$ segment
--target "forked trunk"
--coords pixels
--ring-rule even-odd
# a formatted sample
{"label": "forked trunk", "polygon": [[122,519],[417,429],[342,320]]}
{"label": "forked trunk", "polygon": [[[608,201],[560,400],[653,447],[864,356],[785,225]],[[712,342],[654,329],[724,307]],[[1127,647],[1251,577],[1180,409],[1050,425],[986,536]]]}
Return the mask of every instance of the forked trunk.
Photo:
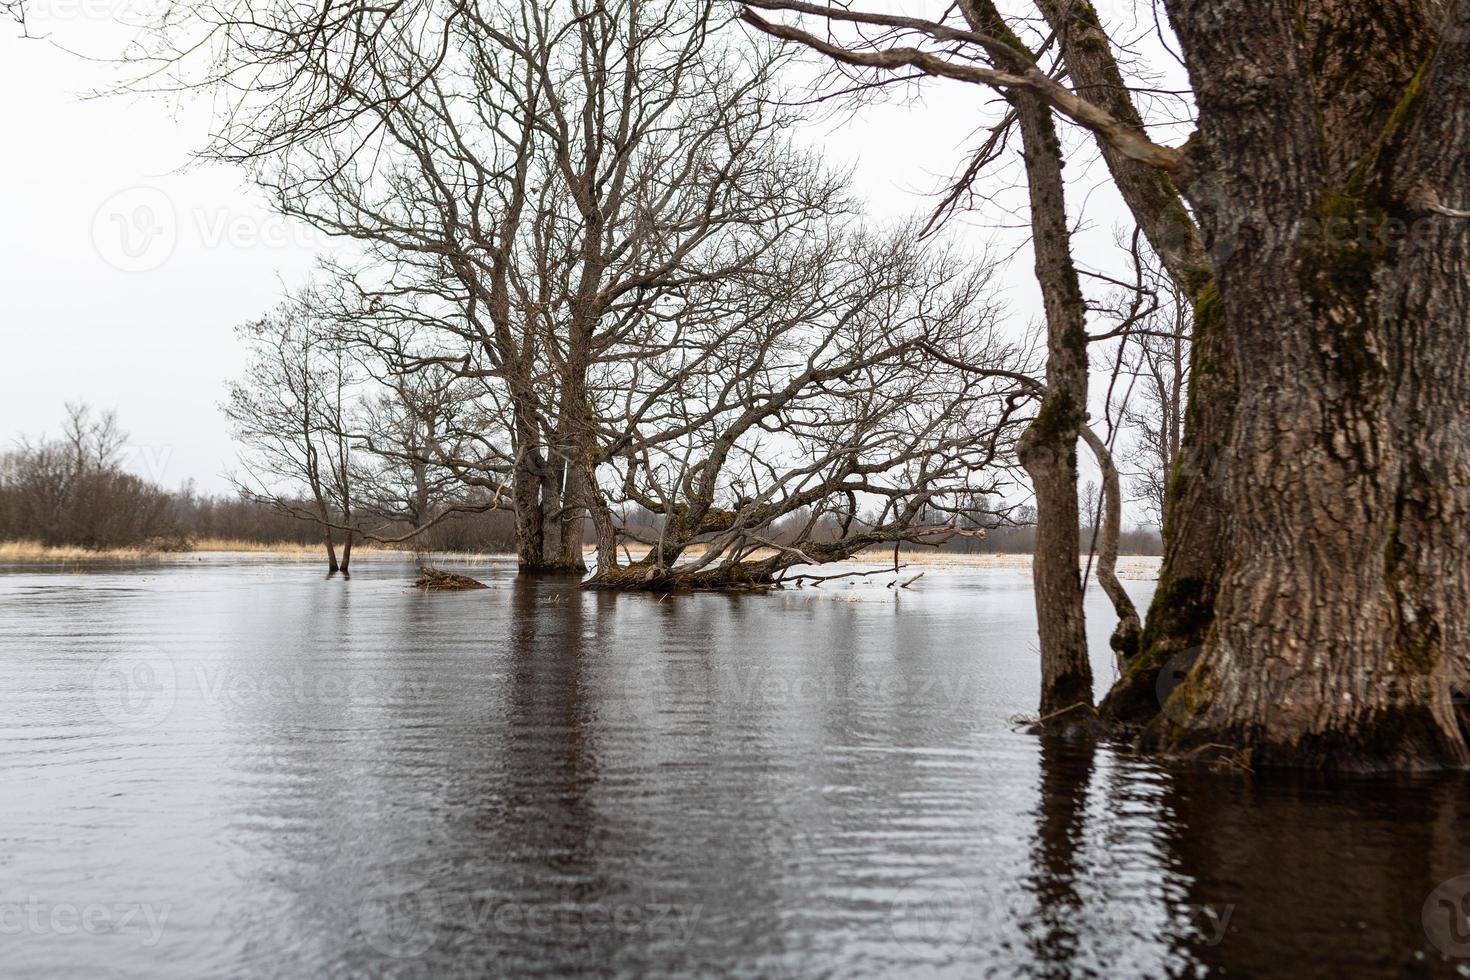
{"label": "forked trunk", "polygon": [[[1102,705],[1104,715],[1117,723],[1140,724],[1155,716],[1160,673],[1191,665],[1213,619],[1215,598],[1229,547],[1228,511],[1225,500],[1225,446],[1231,431],[1237,394],[1232,338],[1222,321],[1210,253],[1169,176],[1125,153],[1104,139],[1097,144],[1118,191],[1173,283],[1195,309],[1186,436],[1170,476],[1170,504],[1164,518],[1164,559],[1155,596],[1140,638],[1130,644],[1126,625],[1118,638],[1128,653],[1123,675]],[[1094,5],[1086,0],[1039,0],[1037,5],[1057,34],[1073,88],[1142,136],[1147,134]]]}
{"label": "forked trunk", "polygon": [[567,467],[543,458],[534,428],[518,426],[518,453],[511,480],[519,571],[524,573],[581,574],[586,570],[579,547],[569,554],[563,543],[564,514],[562,480]]}

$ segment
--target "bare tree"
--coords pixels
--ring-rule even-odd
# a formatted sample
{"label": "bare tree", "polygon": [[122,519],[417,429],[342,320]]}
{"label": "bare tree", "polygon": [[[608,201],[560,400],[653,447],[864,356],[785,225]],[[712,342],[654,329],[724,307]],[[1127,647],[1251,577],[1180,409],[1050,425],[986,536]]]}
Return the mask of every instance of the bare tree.
{"label": "bare tree", "polygon": [[113,411],[96,412],[84,403],[68,403],[62,434],[57,438],[23,439],[15,449],[0,455],[0,538],[35,540],[47,546],[77,546],[96,549],[146,546],[174,546],[173,507],[167,492],[122,469],[122,451],[127,439]]}
{"label": "bare tree", "polygon": [[[330,574],[348,568],[353,531],[352,464],[346,421],[347,392],[355,382],[345,351],[333,342],[333,331],[316,317],[308,297],[300,297],[284,302],[262,318],[242,325],[237,331],[251,351],[245,375],[231,385],[223,409],[243,450],[243,472],[232,478],[240,494],[320,526]],[[333,531],[348,528],[340,565]]]}
{"label": "bare tree", "polygon": [[1142,504],[1145,518],[1158,527],[1164,526],[1170,478],[1176,467],[1182,443],[1189,374],[1189,340],[1193,311],[1173,291],[1172,283],[1164,279],[1156,284],[1165,300],[1125,342],[1123,369],[1130,379],[1128,399],[1120,405],[1121,422],[1132,437],[1132,445],[1123,455],[1134,499]]}
{"label": "bare tree", "polygon": [[[703,315],[674,317],[672,329],[651,331],[640,357],[613,360],[597,386],[603,427],[600,453],[618,476],[601,482],[594,514],[599,548],[594,586],[668,589],[773,583],[794,568],[838,560],[878,545],[940,541],[973,527],[977,501],[999,492],[1015,435],[1013,414],[1026,399],[1022,357],[998,339],[987,266],[924,253],[911,228],[882,236],[840,227],[788,239],[759,274],[705,283],[688,308]],[[629,505],[658,518],[653,533],[643,534],[616,518]],[[618,548],[628,538],[648,550],[636,560],[620,565]],[[934,351],[943,352],[949,364],[934,365]]]}
{"label": "bare tree", "polygon": [[476,448],[485,429],[474,399],[475,387],[444,370],[427,370],[398,375],[378,364],[372,373],[376,395],[366,394],[359,399],[349,436],[356,451],[354,476],[361,513],[384,523],[382,527],[362,531],[369,539],[393,543],[411,541],[420,548],[424,532],[454,515],[483,512],[510,506],[504,480],[485,479],[482,474],[495,471],[495,463],[476,457]]}
{"label": "bare tree", "polygon": [[[976,169],[992,156],[1012,126],[1019,131],[1027,186],[1036,277],[1041,290],[1047,325],[1045,383],[1038,411],[1018,442],[1018,455],[1032,482],[1038,515],[1033,580],[1042,660],[1041,725],[1065,731],[1092,729],[1096,724],[1083,609],[1080,564],[1076,445],[1087,419],[1088,385],[1086,306],[1071,253],[1061,150],[1052,109],[1060,103],[1093,119],[1107,114],[1074,96],[1038,66],[1039,56],[989,0],[968,0],[954,8],[961,19],[957,26],[897,16],[860,14],[812,4],[757,0],[746,5],[745,21],[771,35],[801,42],[852,66],[885,69],[916,67],[921,71],[953,68],[952,75],[997,86],[1008,104]],[[885,38],[904,34],[948,48],[963,44],[969,62],[962,67],[931,53],[869,41],[860,31],[847,47],[796,28],[770,22],[754,12],[755,7],[794,11],[839,23],[886,28]],[[1130,140],[1140,152],[1151,143]]]}
{"label": "bare tree", "polygon": [[[495,378],[504,389],[522,569],[581,570],[587,491],[584,465],[597,425],[587,414],[587,374],[621,344],[621,337],[692,283],[732,273],[758,259],[786,227],[842,207],[838,184],[786,141],[791,115],[763,97],[780,59],[715,30],[730,14],[721,2],[622,0],[616,3],[458,5],[429,2],[316,18],[284,4],[268,18],[255,9],[197,6],[153,35],[142,63],[230,95],[230,109],[211,153],[254,162],[281,210],[358,243],[365,257],[351,273],[367,307],[396,322],[434,319],[439,332],[417,362],[455,368],[466,378]],[[232,86],[248,72],[248,92]]]}
{"label": "bare tree", "polygon": [[[784,243],[809,241],[847,205],[841,182],[786,139],[794,114],[768,97],[781,59],[774,48],[716,30],[732,13],[720,2],[449,6],[433,3],[356,11],[375,31],[367,38],[338,18],[296,20],[297,8],[279,10],[269,30],[230,7],[187,8],[186,26],[165,25],[150,54],[189,84],[226,87],[249,65],[250,91],[236,93],[212,154],[250,162],[282,211],[356,243],[359,254],[330,269],[352,341],[400,376],[440,370],[481,385],[491,470],[440,461],[460,477],[509,477],[523,570],[581,571],[584,517],[590,514],[598,539],[599,583],[633,582],[617,568],[615,511],[627,505],[711,510],[732,457],[749,463],[752,440],[774,427],[792,427],[812,474],[772,473],[761,490],[779,497],[723,529],[726,547],[708,548],[714,529],[687,521],[687,538],[655,549],[661,578],[695,540],[704,545],[700,561],[738,564],[771,522],[818,503],[813,527],[825,525],[831,495],[854,497],[844,478],[868,474],[876,524],[862,533],[858,504],[845,509],[849,544],[806,553],[840,557],[869,543],[919,535],[918,518],[959,492],[973,493],[984,463],[1000,455],[992,409],[976,407],[995,375],[926,366],[917,385],[946,372],[960,381],[940,398],[937,382],[909,405],[884,406],[875,386],[858,418],[858,374],[881,375],[890,390],[922,363],[923,337],[883,343],[870,310],[864,311],[871,361],[845,347],[844,318],[865,307],[847,296],[792,322],[756,319],[777,274],[791,274]],[[786,377],[760,412],[750,401],[784,369],[797,328],[816,330],[814,349],[828,358],[815,378]],[[663,486],[670,453],[691,460],[704,439],[706,483]],[[901,449],[889,428],[901,411],[929,412]],[[203,51],[204,70],[189,75],[189,53]],[[805,421],[822,398],[832,419]],[[711,384],[717,398],[704,404],[695,393]],[[972,441],[957,448],[952,433],[963,430]],[[822,336],[818,317],[840,325]],[[877,444],[892,456],[864,457]],[[934,302],[919,284],[918,302]]]}

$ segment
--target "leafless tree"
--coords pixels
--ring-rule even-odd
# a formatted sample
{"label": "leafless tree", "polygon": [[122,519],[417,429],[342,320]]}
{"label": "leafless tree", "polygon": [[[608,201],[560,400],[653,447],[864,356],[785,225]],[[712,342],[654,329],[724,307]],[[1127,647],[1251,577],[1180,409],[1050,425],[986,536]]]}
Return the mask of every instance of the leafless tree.
{"label": "leafless tree", "polygon": [[[499,457],[487,460],[475,455],[485,428],[474,399],[474,388],[450,372],[428,369],[405,375],[372,357],[381,349],[363,350],[353,342],[359,336],[324,292],[313,288],[294,295],[264,317],[239,328],[251,354],[246,376],[232,385],[225,411],[244,450],[244,473],[234,479],[239,492],[322,528],[330,570],[349,571],[352,542],[361,539],[391,544],[413,541],[447,517],[495,509],[507,503],[503,482],[492,479]],[[344,536],[341,562],[337,563],[334,532]]]}
{"label": "leafless tree", "polygon": [[126,437],[112,411],[97,412],[81,402],[68,404],[62,434],[57,438],[23,439],[15,449],[0,455],[0,538],[34,540],[49,546],[77,546],[97,549],[172,545],[172,502],[166,492],[121,468]]}
{"label": "leafless tree", "polygon": [[[939,541],[974,528],[977,502],[1000,492],[1015,436],[1014,413],[1029,400],[1023,355],[1000,340],[989,293],[989,265],[924,252],[911,228],[880,236],[841,226],[789,237],[760,273],[702,283],[684,310],[638,343],[639,357],[620,357],[606,364],[591,389],[602,429],[596,461],[606,460],[616,477],[595,480],[598,567],[593,586],[669,588],[771,583],[795,568],[841,559],[877,545]],[[616,518],[629,505],[658,517],[655,534],[643,534]],[[619,563],[619,547],[628,538],[646,550],[636,561]]]}
{"label": "leafless tree", "polygon": [[1164,523],[1170,477],[1174,471],[1182,442],[1189,376],[1189,338],[1193,311],[1176,295],[1171,282],[1164,278],[1154,283],[1163,301],[1124,343],[1123,370],[1129,378],[1128,398],[1120,404],[1120,420],[1131,439],[1131,446],[1123,455],[1134,499],[1141,503],[1146,520],[1161,528]]}
{"label": "leafless tree", "polygon": [[523,569],[582,570],[582,531],[587,511],[584,464],[597,424],[587,416],[587,375],[632,330],[693,283],[734,273],[758,259],[787,227],[841,208],[840,186],[786,140],[791,115],[764,98],[779,60],[774,53],[715,30],[732,14],[722,2],[623,0],[613,3],[459,5],[430,2],[304,17],[298,8],[191,7],[151,36],[139,63],[233,96],[212,154],[252,162],[282,211],[357,243],[364,256],[351,275],[367,308],[396,323],[433,318],[439,330],[417,362],[455,368],[466,378],[495,378],[504,390]]}
{"label": "leafless tree", "polygon": [[[231,477],[241,495],[265,503],[320,526],[330,574],[349,569],[354,515],[351,446],[347,433],[347,405],[356,382],[350,358],[339,344],[333,343],[334,332],[316,316],[308,297],[290,299],[259,319],[242,325],[237,332],[250,351],[245,376],[231,384],[223,409],[243,450],[241,472]],[[348,528],[340,565],[333,531]]]}
{"label": "leafless tree", "polygon": [[[1077,443],[1087,419],[1088,377],[1086,305],[1071,252],[1062,153],[1052,111],[1060,104],[1088,116],[1107,115],[1074,95],[1037,65],[1049,38],[1025,39],[990,0],[970,0],[952,7],[957,23],[849,11],[843,8],[777,0],[754,0],[746,5],[745,20],[767,34],[803,43],[855,68],[938,70],[997,87],[1007,104],[969,179],[1005,145],[1012,129],[1018,132],[1027,187],[1036,277],[1042,293],[1047,328],[1045,382],[1037,412],[1018,442],[1018,455],[1032,482],[1038,515],[1033,577],[1042,662],[1041,723],[1058,730],[1088,730],[1096,726],[1080,579]],[[794,12],[855,30],[843,43],[764,18],[754,8]],[[935,46],[939,53],[899,45],[895,37]],[[1135,150],[1153,146],[1130,138]]]}
{"label": "leafless tree", "polygon": [[[862,533],[858,503],[846,508],[847,546],[813,551],[838,558],[870,541],[918,535],[918,518],[987,479],[974,475],[1003,453],[994,408],[978,404],[993,388],[998,354],[977,347],[976,365],[927,366],[912,382],[912,405],[883,406],[880,391],[898,391],[924,343],[949,343],[952,325],[932,328],[943,337],[883,343],[871,297],[826,296],[834,305],[791,320],[759,321],[774,283],[848,205],[840,181],[786,138],[795,116],[769,96],[782,58],[777,47],[719,29],[735,12],[720,2],[447,5],[429,2],[306,16],[297,8],[188,7],[150,38],[143,61],[185,85],[225,91],[229,108],[210,154],[250,163],[280,209],[354,243],[357,254],[330,267],[337,321],[350,324],[351,342],[399,376],[443,370],[482,387],[475,400],[487,429],[477,468],[438,460],[460,477],[510,480],[523,570],[582,570],[582,528],[589,513],[598,538],[599,582],[630,582],[616,567],[614,512],[625,506],[713,508],[729,465],[754,462],[752,440],[782,425],[807,475],[775,469],[760,491],[776,497],[725,530],[724,547],[705,547],[698,562],[736,568],[771,522],[818,503],[815,528],[831,511],[827,496],[854,497],[845,477],[870,477],[864,499],[878,523]],[[785,347],[805,330],[825,360],[814,378],[788,377],[764,395],[794,355]],[[686,540],[656,548],[659,578],[685,579],[701,570],[669,558],[716,533],[695,521]],[[670,454],[689,462],[704,440],[706,483],[663,487]],[[856,311],[880,356],[868,361],[846,346]],[[901,450],[891,429],[903,410],[918,428]],[[936,303],[932,292],[910,280],[918,305]],[[824,401],[833,418],[818,425],[811,412]],[[820,267],[806,252],[798,276]],[[795,560],[788,550],[764,577]],[[762,409],[741,397],[774,399]],[[863,457],[875,445],[892,455]],[[889,288],[880,302],[900,306]]]}
{"label": "leafless tree", "polygon": [[492,478],[500,458],[496,452],[488,462],[476,454],[487,428],[474,397],[476,388],[446,370],[426,370],[404,375],[378,367],[368,388],[377,394],[363,394],[350,420],[349,440],[356,448],[354,478],[362,511],[384,524],[381,528],[363,530],[366,537],[380,542],[411,542],[422,548],[425,531],[455,515],[499,509],[511,505],[503,479]]}

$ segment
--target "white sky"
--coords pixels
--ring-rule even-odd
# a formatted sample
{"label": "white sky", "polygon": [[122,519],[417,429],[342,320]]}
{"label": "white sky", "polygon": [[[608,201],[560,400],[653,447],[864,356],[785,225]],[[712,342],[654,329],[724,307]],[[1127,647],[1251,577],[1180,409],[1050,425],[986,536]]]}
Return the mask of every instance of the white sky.
{"label": "white sky", "polygon": [[[42,0],[31,8],[31,31],[55,42],[21,38],[11,24],[0,25],[0,129],[9,137],[0,164],[0,412],[0,442],[57,431],[68,400],[114,409],[132,437],[129,464],[137,473],[171,488],[192,477],[206,491],[222,491],[235,453],[218,407],[226,381],[243,367],[231,329],[276,302],[283,286],[305,281],[324,238],[274,215],[232,168],[188,166],[190,150],[202,144],[206,121],[197,107],[181,113],[166,100],[83,99],[85,93],[114,79],[114,68],[58,48],[104,57],[119,52],[129,33],[114,22],[109,0]],[[990,94],[976,86],[927,84],[923,104],[886,104],[826,120],[813,133],[835,160],[853,162],[857,187],[878,215],[896,216],[927,208],[929,192],[960,162]],[[1105,193],[1086,202],[1092,231],[1079,242],[1079,260],[1100,267],[1121,212]],[[1022,252],[1007,267],[1007,295],[1018,330],[1034,320],[1037,308],[1029,256]],[[978,249],[997,234],[993,227],[965,233]],[[1075,216],[1084,194],[1075,190],[1070,205]],[[985,218],[993,226],[1005,217],[992,211]],[[1017,235],[1003,231],[1001,239],[1014,246]]]}

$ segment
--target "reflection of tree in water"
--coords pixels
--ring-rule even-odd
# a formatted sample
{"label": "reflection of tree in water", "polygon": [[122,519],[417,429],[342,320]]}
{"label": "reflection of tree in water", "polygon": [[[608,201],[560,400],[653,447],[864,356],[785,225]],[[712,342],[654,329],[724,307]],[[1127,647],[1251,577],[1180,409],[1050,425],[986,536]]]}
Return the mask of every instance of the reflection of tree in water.
{"label": "reflection of tree in water", "polygon": [[[1020,976],[1449,976],[1464,960],[1445,961],[1424,935],[1423,907],[1436,885],[1470,871],[1470,784],[1463,778],[1359,782],[1175,772],[1104,749],[1043,740],[1036,775],[1020,770],[1022,795],[1005,798],[1007,769],[923,749],[964,743],[965,711],[939,714],[904,686],[855,687],[902,669],[934,673],[949,662],[924,658],[936,639],[911,626],[903,637],[846,606],[814,606],[788,656],[780,635],[795,621],[759,615],[767,601],[703,595],[669,600],[582,594],[572,582],[523,580],[483,598],[414,596],[379,613],[360,604],[312,610],[323,633],[362,643],[355,664],[387,679],[435,677],[436,685],[304,707],[292,699],[243,704],[228,715],[255,741],[283,745],[280,758],[231,773],[258,820],[229,923],[252,957],[345,963],[369,973],[387,961],[365,942],[357,912],[365,898],[422,885],[431,901],[420,967],[504,975],[597,962],[613,972],[717,963],[801,975],[883,962],[919,973],[938,964]],[[492,913],[506,903],[574,906],[669,903],[699,910],[689,939],[605,930],[502,931]],[[896,890],[956,880],[976,898],[972,935],[962,914],[948,931],[948,906],[894,905]],[[285,642],[272,633],[234,653],[242,670]],[[480,632],[441,621],[447,602],[484,619]],[[309,676],[345,668],[337,656],[302,661]],[[884,738],[882,756],[849,748],[865,735]],[[750,678],[822,685],[746,686]]]}
{"label": "reflection of tree in water", "polygon": [[[1169,975],[1255,977],[1448,976],[1467,961],[1444,957],[1426,935],[1426,916],[1444,910],[1427,901],[1440,883],[1470,871],[1470,779],[1462,775],[1415,779],[1328,782],[1297,776],[1228,776],[1195,771],[1129,771],[1136,763],[1111,758],[1094,786],[1094,750],[1080,745],[1043,740],[1029,873],[1020,882],[1035,902],[1020,924],[1032,961],[1019,969],[1030,976],[1069,977],[1156,964]],[[1159,791],[1140,796],[1140,786],[1149,782]]]}
{"label": "reflection of tree in water", "polygon": [[[1470,871],[1470,780],[1461,775],[1413,779],[1347,781],[1284,777],[1243,779],[1195,774],[1176,777],[1169,804],[1179,820],[1171,841],[1181,867],[1194,878],[1190,900],[1199,910],[1189,945],[1194,956],[1214,973],[1255,977],[1276,975],[1346,977],[1370,968],[1377,974],[1413,976],[1453,975],[1457,962],[1444,960],[1425,934],[1424,903],[1439,882]],[[1229,930],[1220,941],[1215,919],[1230,908]]]}
{"label": "reflection of tree in water", "polygon": [[[624,761],[643,783],[639,793],[621,799],[618,825],[626,848],[635,847],[641,876],[659,882],[659,896],[698,911],[697,953],[749,964],[762,975],[779,975],[790,941],[790,925],[781,910],[812,907],[816,901],[800,892],[811,884],[805,874],[825,815],[820,793],[808,787],[823,780],[818,771],[794,764],[784,751],[793,744],[805,744],[792,729],[813,723],[810,703],[792,704],[780,686],[773,695],[762,682],[785,676],[771,632],[773,620],[761,614],[767,598],[732,594],[701,594],[655,602],[623,597],[618,607],[637,619],[621,628],[660,640],[622,651],[636,687],[625,692],[641,713],[631,721],[646,733]],[[682,957],[692,951],[664,947],[665,955]]]}
{"label": "reflection of tree in water", "polygon": [[[588,659],[600,645],[595,637],[589,645],[583,631],[604,618],[596,615],[590,625],[584,602],[606,602],[579,592],[575,579],[537,579],[519,576],[513,584],[508,641],[508,700],[501,752],[506,795],[477,821],[476,831],[491,840],[503,834],[505,882],[494,885],[522,903],[583,905],[607,900],[609,885],[599,866],[599,855],[607,853],[606,830],[592,796],[602,774],[596,743],[596,705],[589,700]],[[579,937],[554,930],[544,938],[549,947],[558,947],[558,962],[573,959]]]}
{"label": "reflection of tree in water", "polygon": [[1035,900],[1034,916],[1022,924],[1038,976],[1069,977],[1075,975],[1073,967],[1081,946],[1079,935],[1084,927],[1082,896],[1079,889],[1080,855],[1084,835],[1088,791],[1093,770],[1095,750],[1091,743],[1045,738],[1041,740],[1039,795],[1036,811],[1036,831],[1031,850],[1031,870],[1022,883]]}

